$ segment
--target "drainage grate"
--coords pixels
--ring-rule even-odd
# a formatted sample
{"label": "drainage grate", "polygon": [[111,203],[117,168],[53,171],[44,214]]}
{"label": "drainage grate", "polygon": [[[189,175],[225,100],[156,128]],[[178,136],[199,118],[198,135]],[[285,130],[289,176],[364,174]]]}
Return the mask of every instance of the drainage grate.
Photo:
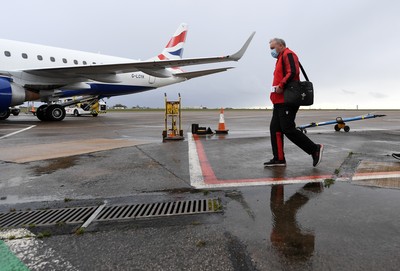
{"label": "drainage grate", "polygon": [[199,214],[217,212],[221,210],[221,205],[219,199],[200,199],[196,200],[191,200],[167,202],[162,202],[146,204],[125,205],[111,206],[105,207],[100,213],[94,221],[102,221],[119,220],[139,218],[161,217],[166,216],[188,215],[193,214]]}
{"label": "drainage grate", "polygon": [[[129,219],[184,215],[210,213],[221,211],[221,204],[219,199],[213,198],[203,199],[179,201],[150,203],[146,204],[120,205],[107,206],[103,208],[93,221],[107,221]],[[55,225],[61,222],[67,224],[80,224],[85,222],[96,210],[98,206],[91,206],[89,207],[82,207],[70,208],[24,211],[18,212],[0,213],[0,228],[11,227],[17,227],[33,225],[38,226],[46,226]]]}
{"label": "drainage grate", "polygon": [[97,208],[97,206],[93,206],[89,207],[82,207],[70,208],[54,209],[42,210],[26,211],[18,212],[0,213],[0,227],[13,227],[33,225],[38,226],[43,226],[54,225],[61,222],[68,224],[74,224],[83,223]]}

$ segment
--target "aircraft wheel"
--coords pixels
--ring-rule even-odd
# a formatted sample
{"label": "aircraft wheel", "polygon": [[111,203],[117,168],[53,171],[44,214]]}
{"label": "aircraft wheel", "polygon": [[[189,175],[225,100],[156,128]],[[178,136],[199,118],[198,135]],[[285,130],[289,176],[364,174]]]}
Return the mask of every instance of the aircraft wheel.
{"label": "aircraft wheel", "polygon": [[65,118],[66,114],[66,112],[63,106],[56,104],[52,104],[51,106],[50,104],[46,110],[46,115],[49,120],[54,121],[61,121]]}
{"label": "aircraft wheel", "polygon": [[345,132],[349,132],[350,131],[350,127],[349,126],[345,126],[344,129]]}
{"label": "aircraft wheel", "polygon": [[78,117],[79,116],[80,116],[79,112],[76,108],[74,111],[74,116]]}
{"label": "aircraft wheel", "polygon": [[0,120],[6,120],[10,115],[11,114],[9,109],[8,109],[5,111],[0,112]]}
{"label": "aircraft wheel", "polygon": [[46,110],[48,106],[46,105],[42,105],[38,107],[36,111],[36,116],[39,120],[43,121],[47,121],[48,119],[46,115]]}
{"label": "aircraft wheel", "polygon": [[93,118],[94,117],[97,117],[98,115],[98,113],[92,113]]}
{"label": "aircraft wheel", "polygon": [[338,124],[337,123],[334,127],[335,131],[340,131],[340,128]]}

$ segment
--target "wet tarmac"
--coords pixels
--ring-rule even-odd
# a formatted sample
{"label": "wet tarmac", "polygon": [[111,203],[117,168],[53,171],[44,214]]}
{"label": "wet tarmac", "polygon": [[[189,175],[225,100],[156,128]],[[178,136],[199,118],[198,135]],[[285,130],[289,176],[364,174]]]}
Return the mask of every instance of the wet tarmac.
{"label": "wet tarmac", "polygon": [[[313,169],[311,158],[287,140],[285,144],[287,168],[263,168],[262,163],[271,158],[268,125],[271,111],[226,111],[225,118],[230,134],[225,136],[207,136],[195,138],[188,134],[192,123],[216,128],[219,117],[219,111],[187,111],[183,112],[185,141],[161,143],[163,112],[109,113],[98,118],[84,117],[67,117],[63,123],[41,123],[32,116],[11,117],[0,125],[0,212],[21,211],[41,209],[108,204],[127,204],[198,198],[208,196],[219,197],[223,205],[223,214],[200,215],[91,224],[83,234],[74,234],[79,225],[55,227],[32,227],[27,229],[37,236],[48,231],[47,238],[24,237],[13,239],[2,237],[2,242],[32,270],[39,266],[65,270],[398,270],[400,245],[400,162],[393,159],[389,154],[400,151],[400,111],[374,111],[388,116],[383,118],[352,122],[350,133],[335,132],[331,126],[308,129],[309,138],[325,145],[324,159],[319,167]],[[370,111],[300,111],[297,124],[361,115]],[[10,137],[5,136],[34,125],[34,127]],[[89,140],[100,143],[86,147]],[[42,254],[53,255],[44,261]],[[68,148],[71,142],[79,148]]]}

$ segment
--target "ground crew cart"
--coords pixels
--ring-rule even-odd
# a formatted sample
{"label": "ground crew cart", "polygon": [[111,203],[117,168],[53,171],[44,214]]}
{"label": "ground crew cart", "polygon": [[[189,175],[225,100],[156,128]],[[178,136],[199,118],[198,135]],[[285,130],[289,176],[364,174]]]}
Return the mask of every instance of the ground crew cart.
{"label": "ground crew cart", "polygon": [[184,139],[183,132],[181,125],[181,97],[179,92],[178,97],[178,101],[168,101],[166,93],[165,94],[165,128],[162,135],[163,135],[163,141],[170,140],[182,140]]}

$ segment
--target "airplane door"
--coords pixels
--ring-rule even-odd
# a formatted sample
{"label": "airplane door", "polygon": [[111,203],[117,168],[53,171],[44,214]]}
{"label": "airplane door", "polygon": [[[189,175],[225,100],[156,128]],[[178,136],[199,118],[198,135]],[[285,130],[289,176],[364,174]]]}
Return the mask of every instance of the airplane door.
{"label": "airplane door", "polygon": [[150,84],[154,84],[156,80],[156,78],[152,76],[149,76],[149,82]]}

